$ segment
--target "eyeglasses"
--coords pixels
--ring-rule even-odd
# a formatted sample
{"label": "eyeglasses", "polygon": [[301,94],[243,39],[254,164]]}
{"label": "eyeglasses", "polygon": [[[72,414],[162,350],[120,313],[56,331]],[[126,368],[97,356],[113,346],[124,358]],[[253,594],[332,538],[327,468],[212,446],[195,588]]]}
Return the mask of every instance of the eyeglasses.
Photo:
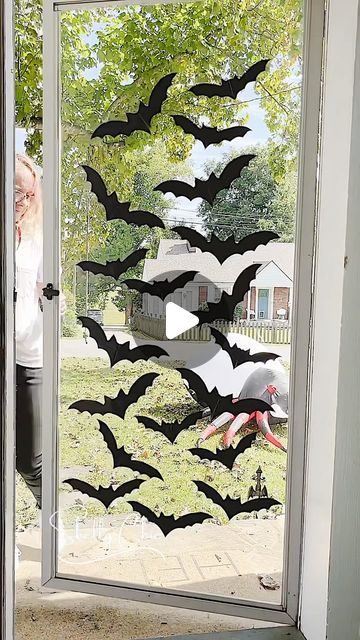
{"label": "eyeglasses", "polygon": [[16,188],[14,196],[15,202],[17,205],[25,200],[28,200],[33,197],[34,194],[32,193],[25,193],[20,190],[17,190]]}

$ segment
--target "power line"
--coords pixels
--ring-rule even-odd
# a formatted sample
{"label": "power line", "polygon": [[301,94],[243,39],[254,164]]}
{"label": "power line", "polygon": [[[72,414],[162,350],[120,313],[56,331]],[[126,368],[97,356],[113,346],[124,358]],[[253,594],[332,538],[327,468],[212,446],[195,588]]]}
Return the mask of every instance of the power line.
{"label": "power line", "polygon": [[[207,221],[206,226],[210,226],[228,228],[233,228],[233,225],[228,223],[215,223],[208,222]],[[243,225],[239,224],[237,226],[242,230],[246,230],[253,231],[254,227],[248,224]],[[194,221],[189,223],[192,225],[204,226],[204,223]],[[169,219],[164,219],[164,222],[171,223],[175,222],[179,222],[179,220]]]}
{"label": "power line", "polygon": [[227,219],[236,222],[240,222],[245,219],[246,220],[253,222],[266,218],[266,215],[260,216],[262,215],[256,216],[252,214],[243,216],[227,214],[222,214],[218,216],[209,217],[205,218],[199,217],[193,217],[193,218],[185,216],[176,218],[170,218],[179,221],[177,222],[185,221],[187,222],[203,220],[207,222],[215,221],[219,218],[227,220]]}

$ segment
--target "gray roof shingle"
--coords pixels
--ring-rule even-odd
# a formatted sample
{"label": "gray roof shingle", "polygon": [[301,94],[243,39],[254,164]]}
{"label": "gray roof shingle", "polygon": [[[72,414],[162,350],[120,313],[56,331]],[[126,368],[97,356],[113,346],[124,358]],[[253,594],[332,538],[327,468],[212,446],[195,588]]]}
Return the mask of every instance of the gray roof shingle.
{"label": "gray roof shingle", "polygon": [[158,255],[157,259],[145,259],[143,277],[146,282],[157,278],[161,274],[174,271],[196,270],[200,272],[195,280],[201,281],[200,274],[215,283],[228,283],[233,284],[240,271],[252,264],[258,262],[265,264],[272,261],[293,281],[294,243],[280,243],[270,242],[267,246],[262,245],[253,251],[249,251],[242,255],[234,255],[228,258],[224,264],[220,265],[214,256],[209,253],[203,253],[197,248],[190,248],[186,240],[162,239],[159,244]]}

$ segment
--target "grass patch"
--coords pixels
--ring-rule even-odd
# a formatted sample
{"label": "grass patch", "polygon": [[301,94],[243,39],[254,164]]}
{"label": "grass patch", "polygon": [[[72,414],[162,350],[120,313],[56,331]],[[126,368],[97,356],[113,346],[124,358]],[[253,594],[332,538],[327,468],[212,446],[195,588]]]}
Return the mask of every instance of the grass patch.
{"label": "grass patch", "polygon": [[[202,480],[209,483],[223,495],[228,494],[246,501],[249,486],[254,484],[253,475],[260,464],[263,470],[269,495],[283,503],[285,498],[286,455],[271,445],[260,435],[250,449],[238,457],[232,472],[217,462],[201,461],[187,450],[195,446],[200,432],[208,421],[199,421],[197,425],[181,433],[173,445],[161,434],[147,429],[134,418],[136,414],[147,415],[159,421],[180,419],[198,409],[198,405],[189,396],[179,374],[174,367],[184,363],[174,362],[160,366],[152,362],[120,363],[110,370],[106,360],[99,358],[67,358],[62,361],[59,440],[59,458],[62,480],[72,477],[80,478],[96,486],[122,482],[137,477],[137,473],[127,469],[113,469],[112,457],[100,433],[96,417],[68,409],[69,405],[76,400],[87,398],[102,401],[105,395],[114,397],[122,387],[126,392],[140,375],[152,371],[160,374],[146,394],[136,404],[129,408],[124,420],[109,414],[102,418],[112,430],[119,446],[124,445],[128,452],[159,469],[165,482],[155,478],[146,480],[140,488],[131,494],[131,498],[138,500],[153,509],[178,516],[191,511],[205,511],[214,516],[217,521],[226,523],[227,519],[221,508],[213,504],[198,492],[192,480]],[[105,509],[101,503],[72,490],[70,486],[60,481],[59,492],[74,493],[73,507],[65,513],[65,521],[70,522],[83,515],[85,504],[87,517],[105,515]],[[28,524],[36,513],[32,506],[32,499],[22,479],[17,477],[17,525]],[[108,508],[108,514],[131,513],[132,509],[125,498],[119,498]],[[222,430],[206,442],[206,447],[214,451],[220,444],[223,434]],[[287,425],[275,427],[275,431],[286,447],[287,441]],[[240,439],[237,435],[234,444]]]}

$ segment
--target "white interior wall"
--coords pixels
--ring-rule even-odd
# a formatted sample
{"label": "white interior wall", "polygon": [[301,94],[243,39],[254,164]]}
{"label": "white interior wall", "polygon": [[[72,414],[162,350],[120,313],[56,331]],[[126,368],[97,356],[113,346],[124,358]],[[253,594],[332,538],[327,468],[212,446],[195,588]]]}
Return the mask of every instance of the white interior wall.
{"label": "white interior wall", "polygon": [[[313,353],[309,421],[306,487],[305,521],[301,611],[301,628],[307,640],[325,640],[327,620],[330,542],[336,423],[342,308],[346,227],[347,221],[351,132],[353,101],[354,67],[357,31],[357,17],[359,0],[329,0],[328,13],[322,132],[322,145],[320,161],[320,178],[319,207],[317,231],[317,251],[314,286],[313,331]],[[356,636],[348,635],[343,628],[341,635],[331,636],[335,640],[355,640]],[[343,547],[344,558],[347,552]]]}
{"label": "white interior wall", "polygon": [[359,213],[360,187],[360,45],[358,37],[356,56],[353,113],[352,143],[350,161],[350,174],[344,273],[340,352],[335,450],[334,482],[330,548],[327,635],[328,640],[337,640],[341,638],[360,638],[360,508],[359,497],[360,475],[360,436],[359,432],[360,400],[360,306],[357,302],[357,293],[359,289],[360,257],[359,251],[360,235],[360,218]]}

